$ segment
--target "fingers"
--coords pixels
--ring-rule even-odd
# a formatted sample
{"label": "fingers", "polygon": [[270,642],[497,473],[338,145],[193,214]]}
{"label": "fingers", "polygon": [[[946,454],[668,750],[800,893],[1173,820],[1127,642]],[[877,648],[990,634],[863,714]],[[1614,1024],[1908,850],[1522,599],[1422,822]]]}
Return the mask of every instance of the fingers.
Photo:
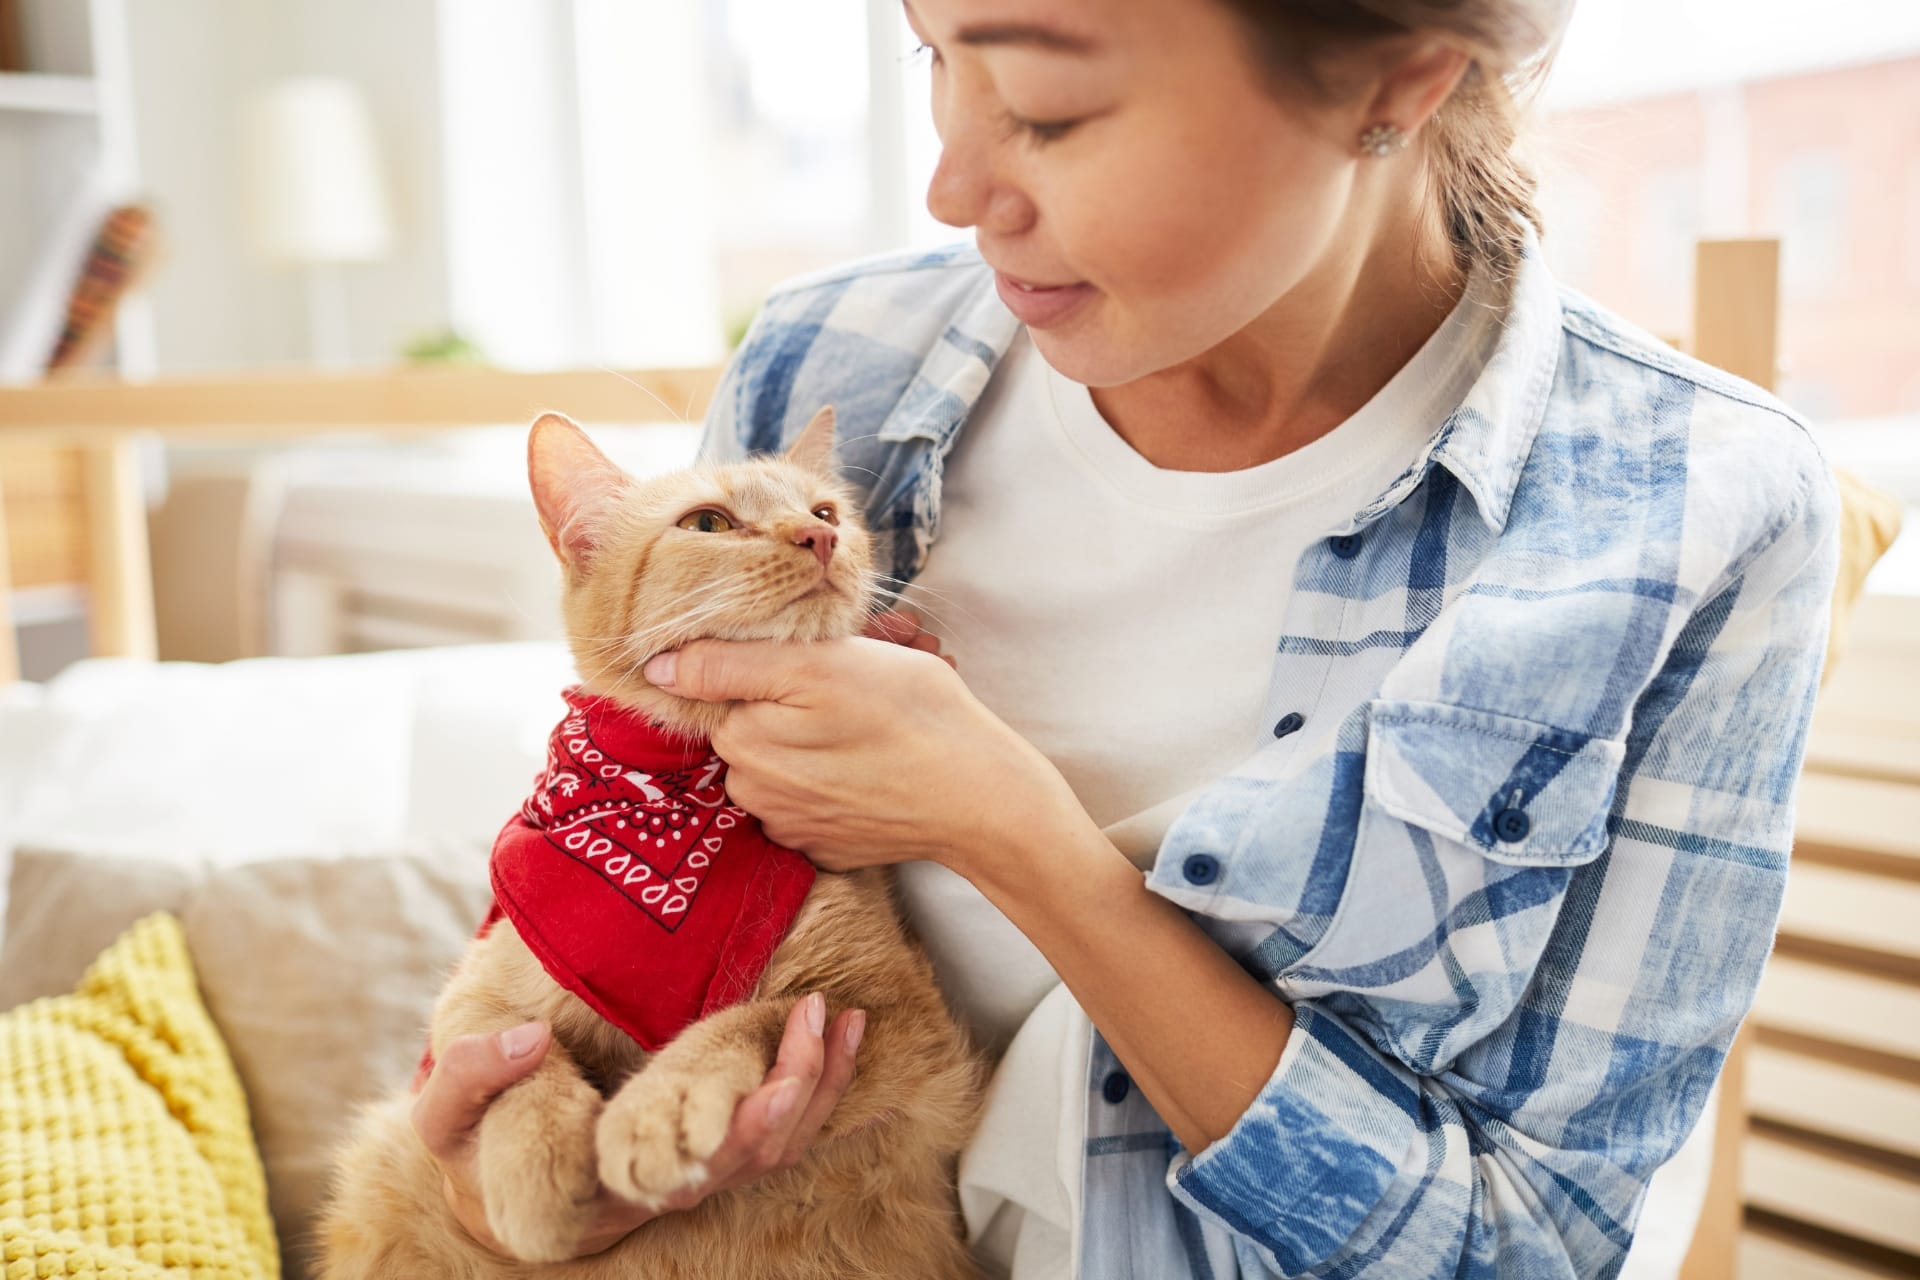
{"label": "fingers", "polygon": [[763,641],[726,641],[704,640],[692,642],[673,652],[658,654],[642,667],[645,678],[659,688],[686,698],[702,701],[786,701],[807,682],[798,664],[806,660],[798,647]]}
{"label": "fingers", "polygon": [[896,609],[883,611],[870,617],[863,634],[868,637],[897,644],[939,657],[951,666],[955,665],[953,659],[941,653],[941,643],[938,637],[926,630],[920,617],[910,610]]}
{"label": "fingers", "polygon": [[[816,993],[796,1003],[790,1014],[776,1061],[765,1081],[736,1108],[733,1125],[711,1164],[715,1186],[734,1186],[798,1161],[852,1078],[852,1053],[846,1044],[845,1029],[854,1014],[846,1013],[835,1019],[833,1038],[839,1046],[830,1053],[822,1035],[825,1031],[825,999]],[[831,1057],[834,1076],[826,1075]]]}
{"label": "fingers", "polygon": [[864,1010],[844,1010],[832,1020],[825,1037],[825,1061],[820,1078],[781,1156],[781,1167],[791,1167],[802,1158],[853,1081],[857,1046],[864,1033],[866,1017]]}
{"label": "fingers", "polygon": [[871,615],[863,632],[867,637],[900,644],[907,644],[925,633],[920,618],[910,610],[890,609]]}
{"label": "fingers", "polygon": [[536,1021],[496,1034],[469,1035],[452,1040],[438,1058],[412,1109],[412,1123],[428,1152],[444,1166],[459,1160],[492,1099],[538,1067],[550,1042],[549,1027]]}

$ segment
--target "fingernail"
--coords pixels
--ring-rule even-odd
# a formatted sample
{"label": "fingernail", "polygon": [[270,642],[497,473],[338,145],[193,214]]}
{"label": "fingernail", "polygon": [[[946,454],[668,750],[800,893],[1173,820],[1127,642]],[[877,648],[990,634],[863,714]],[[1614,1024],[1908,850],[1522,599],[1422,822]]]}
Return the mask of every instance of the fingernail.
{"label": "fingernail", "polygon": [[771,1123],[778,1124],[790,1114],[798,1098],[800,1082],[796,1079],[789,1079],[778,1087],[770,1102],[768,1109],[768,1118]]}
{"label": "fingernail", "polygon": [[545,1033],[542,1024],[536,1022],[522,1025],[500,1033],[499,1043],[503,1053],[510,1060],[526,1056],[538,1047]]}
{"label": "fingernail", "polygon": [[808,1026],[815,1036],[823,1035],[826,1015],[824,996],[817,992],[807,997],[807,1004],[805,1015]]}
{"label": "fingernail", "polygon": [[673,685],[676,674],[677,662],[677,652],[666,652],[653,657],[643,666],[643,674],[648,681],[658,687],[669,688]]}
{"label": "fingernail", "polygon": [[857,1050],[863,1037],[866,1024],[866,1016],[864,1010],[855,1012],[849,1020],[848,1026],[845,1034],[847,1048],[850,1054]]}

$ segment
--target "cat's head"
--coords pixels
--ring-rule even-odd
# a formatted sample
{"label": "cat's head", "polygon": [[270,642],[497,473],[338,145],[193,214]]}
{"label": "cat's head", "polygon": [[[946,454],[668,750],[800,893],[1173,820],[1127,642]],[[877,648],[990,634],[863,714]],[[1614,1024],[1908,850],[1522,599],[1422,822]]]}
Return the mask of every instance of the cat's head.
{"label": "cat's head", "polygon": [[558,414],[543,415],[531,428],[528,449],[529,480],[543,530],[562,564],[564,624],[583,685],[692,735],[706,736],[724,714],[725,704],[690,703],[648,684],[640,669],[650,657],[696,639],[808,641],[858,634],[868,618],[871,595],[871,544],[850,495],[832,471],[833,411],[822,407],[784,456],[764,456],[733,464],[700,466],[647,479],[634,478],[609,460],[574,422]]}

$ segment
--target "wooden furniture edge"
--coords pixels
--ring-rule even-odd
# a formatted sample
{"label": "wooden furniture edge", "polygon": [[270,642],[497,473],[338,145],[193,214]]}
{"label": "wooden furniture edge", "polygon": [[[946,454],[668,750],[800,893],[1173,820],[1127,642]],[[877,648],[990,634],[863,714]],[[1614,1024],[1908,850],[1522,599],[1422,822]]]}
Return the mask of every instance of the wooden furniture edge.
{"label": "wooden furniture edge", "polygon": [[[328,434],[430,432],[477,425],[530,422],[542,412],[554,409],[586,422],[701,421],[722,377],[720,367],[671,367],[650,369],[517,372],[486,369],[399,370],[331,375],[272,373],[216,378],[176,378],[142,382],[71,377],[30,386],[0,388],[0,466],[8,445],[46,444],[79,449],[84,457],[83,513],[88,535],[91,652],[153,659],[157,651],[149,546],[136,440],[149,434],[179,440],[265,442]],[[18,641],[8,605],[12,589],[4,533],[0,527],[0,685],[19,678]]]}

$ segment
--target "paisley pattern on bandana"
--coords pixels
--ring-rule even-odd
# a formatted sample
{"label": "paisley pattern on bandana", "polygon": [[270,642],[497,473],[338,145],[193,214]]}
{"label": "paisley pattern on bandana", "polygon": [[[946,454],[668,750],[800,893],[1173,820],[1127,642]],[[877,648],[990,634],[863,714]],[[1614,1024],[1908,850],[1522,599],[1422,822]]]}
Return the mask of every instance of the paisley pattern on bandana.
{"label": "paisley pattern on bandana", "polygon": [[[554,980],[651,1052],[660,1048],[691,1023],[750,996],[805,900],[816,871],[803,856],[768,840],[756,819],[727,800],[724,764],[706,742],[675,737],[638,714],[576,686],[563,691],[569,709],[550,737],[547,759],[530,796],[497,835],[490,865],[495,904],[478,929],[480,937],[505,918]],[[428,1053],[415,1080],[418,1088],[432,1067]]]}

